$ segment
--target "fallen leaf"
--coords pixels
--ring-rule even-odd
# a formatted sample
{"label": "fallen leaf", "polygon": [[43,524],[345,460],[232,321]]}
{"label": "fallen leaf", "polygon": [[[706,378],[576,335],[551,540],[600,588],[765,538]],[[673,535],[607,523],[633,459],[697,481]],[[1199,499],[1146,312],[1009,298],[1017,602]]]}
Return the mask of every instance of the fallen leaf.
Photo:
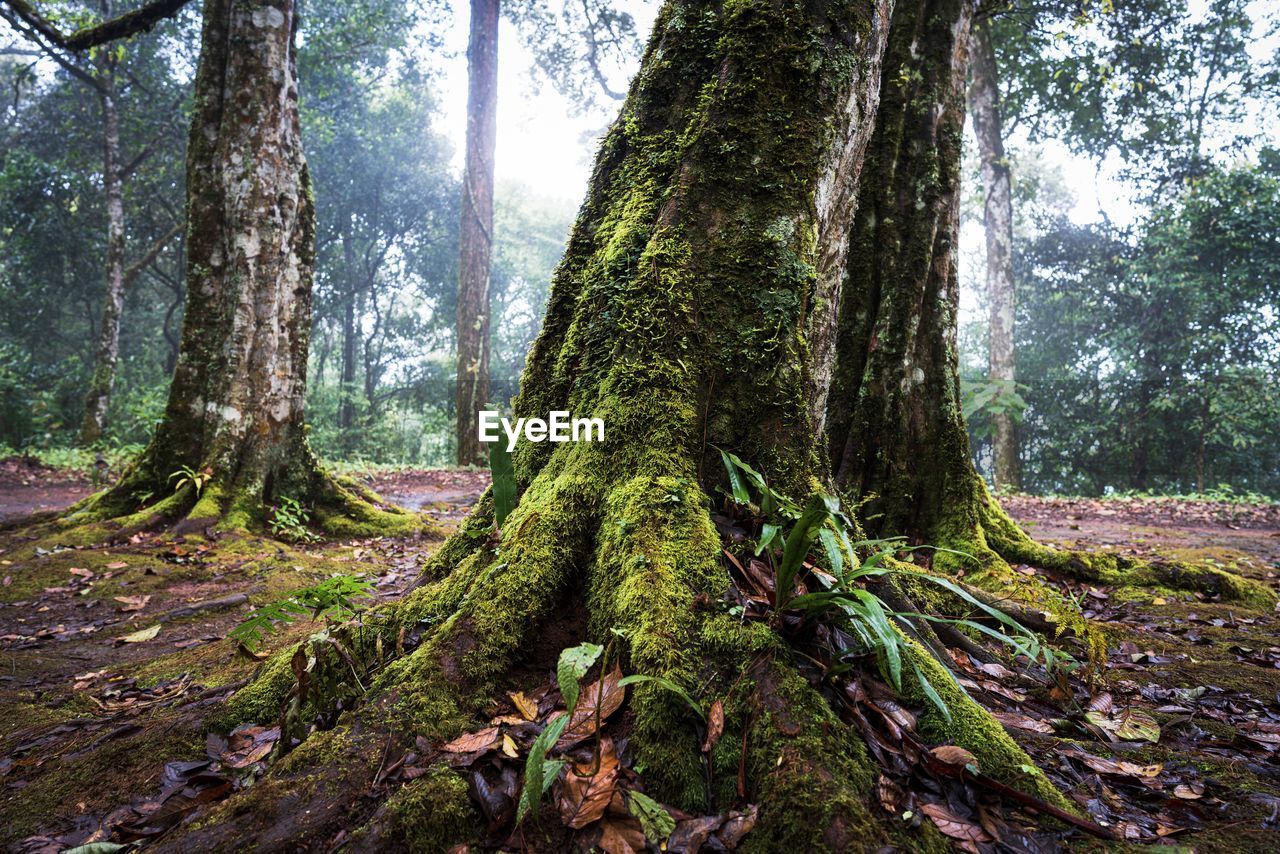
{"label": "fallen leaf", "polygon": [[154,639],[159,634],[161,627],[159,623],[148,628],[136,631],[132,633],[116,638],[116,640],[125,643],[136,643],[145,642]]}
{"label": "fallen leaf", "polygon": [[712,704],[708,713],[706,737],[702,746],[702,752],[709,754],[724,732],[725,714],[722,700],[717,699]]}
{"label": "fallen leaf", "polygon": [[622,676],[620,668],[616,666],[609,673],[583,690],[571,720],[557,744],[562,749],[573,745],[593,735],[596,730],[596,711],[599,704],[599,718],[602,723],[621,707],[625,694],[625,688],[619,686]]}
{"label": "fallen leaf", "polygon": [[612,740],[604,737],[600,743],[599,767],[593,772],[592,763],[574,763],[569,773],[557,781],[557,806],[562,820],[567,827],[580,829],[600,819],[611,801],[615,792],[619,770],[619,765]]}
{"label": "fallen leaf", "polygon": [[976,844],[991,842],[991,837],[980,826],[960,818],[940,804],[922,804],[919,810],[931,819],[940,832],[949,837],[958,841],[965,850],[976,851]]}
{"label": "fallen leaf", "polygon": [[940,761],[949,765],[963,767],[971,764],[977,767],[977,759],[971,752],[961,747],[952,745],[943,745],[931,749],[932,755]]}
{"label": "fallen leaf", "polygon": [[105,568],[111,570],[117,570],[127,568],[128,564],[126,562],[118,561],[105,564]]}
{"label": "fallen leaf", "polygon": [[1000,712],[996,711],[991,714],[1004,726],[1040,733],[1049,734],[1054,732],[1053,726],[1046,721],[1035,719],[1023,714],[1012,712]]}
{"label": "fallen leaf", "polygon": [[[490,726],[476,732],[466,733],[445,744],[441,749],[447,753],[462,755],[475,754],[486,751],[498,745],[500,741],[498,727]],[[471,762],[475,757],[471,756]]]}
{"label": "fallen leaf", "polygon": [[598,845],[606,854],[636,854],[647,849],[645,834],[639,822],[633,818],[607,819],[601,825],[602,830]]}
{"label": "fallen leaf", "polygon": [[119,596],[113,597],[115,601],[122,603],[123,607],[117,610],[125,612],[139,611],[144,609],[151,599],[151,595],[139,595],[137,596]]}
{"label": "fallen leaf", "polygon": [[518,758],[518,752],[517,746],[509,734],[504,733],[502,737],[502,752],[507,756],[511,758]]}
{"label": "fallen leaf", "polygon": [[512,701],[520,715],[527,721],[536,721],[538,714],[538,704],[534,701],[526,697],[523,692],[515,692],[508,695]]}

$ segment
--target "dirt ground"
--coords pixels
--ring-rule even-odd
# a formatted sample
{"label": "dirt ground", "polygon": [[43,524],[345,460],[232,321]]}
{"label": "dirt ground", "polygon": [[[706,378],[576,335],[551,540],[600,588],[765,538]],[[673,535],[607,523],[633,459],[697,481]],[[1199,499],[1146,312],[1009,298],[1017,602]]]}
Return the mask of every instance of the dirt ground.
{"label": "dirt ground", "polygon": [[[56,851],[95,840],[148,840],[222,797],[262,764],[270,731],[247,731],[229,741],[206,730],[221,701],[251,677],[259,662],[225,637],[251,609],[334,572],[367,572],[381,596],[392,596],[410,582],[440,540],[417,536],[295,546],[263,538],[191,544],[167,534],[144,534],[107,546],[61,542],[55,533],[10,528],[0,534],[0,844],[13,851]],[[1106,630],[1110,657],[1087,709],[974,667],[956,675],[1093,819],[1131,841],[1180,843],[1199,851],[1280,851],[1280,641],[1276,640],[1278,616],[1171,590],[1143,595],[1049,577]],[[1046,542],[1218,565],[1276,586],[1280,568],[1280,507],[1156,501],[1075,501],[1013,497],[1002,502],[1033,535]],[[365,480],[384,497],[430,515],[446,527],[456,523],[487,485],[487,472],[450,470],[373,475]],[[91,491],[81,478],[11,460],[0,462],[0,521],[69,504]],[[269,637],[265,652],[286,648],[314,628],[301,621]],[[1061,833],[1066,847],[1091,847],[1086,837]]]}

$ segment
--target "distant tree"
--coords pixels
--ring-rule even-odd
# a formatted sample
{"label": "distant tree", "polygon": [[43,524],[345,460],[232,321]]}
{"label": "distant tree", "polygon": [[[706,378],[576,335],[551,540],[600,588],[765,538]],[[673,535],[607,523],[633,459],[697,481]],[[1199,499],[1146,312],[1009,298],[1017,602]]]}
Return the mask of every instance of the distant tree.
{"label": "distant tree", "polygon": [[615,100],[623,96],[611,88],[605,71],[608,62],[635,49],[634,22],[628,13],[613,10],[609,0],[584,0],[579,4],[565,3],[557,16],[540,0],[471,0],[468,51],[468,107],[460,223],[457,310],[456,461],[460,464],[483,463],[484,449],[477,437],[476,412],[490,402],[490,369],[491,327],[490,284],[493,248],[494,162],[497,134],[498,31],[500,15],[505,15],[529,32],[529,41],[543,71],[555,84],[588,102],[595,91]]}

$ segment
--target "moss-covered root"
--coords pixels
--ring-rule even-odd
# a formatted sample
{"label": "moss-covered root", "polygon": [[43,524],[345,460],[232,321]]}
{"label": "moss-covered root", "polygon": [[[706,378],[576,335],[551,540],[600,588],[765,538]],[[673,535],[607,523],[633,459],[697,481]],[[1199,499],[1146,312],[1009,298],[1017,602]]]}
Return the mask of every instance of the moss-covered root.
{"label": "moss-covered root", "polygon": [[943,666],[914,641],[908,640],[909,652],[923,675],[941,698],[948,711],[946,716],[928,699],[913,670],[908,669],[903,678],[905,696],[924,710],[920,718],[920,734],[930,743],[961,746],[975,755],[981,773],[1062,809],[1078,812],[1038,769],[1030,758],[1011,738],[1000,723],[962,690]]}
{"label": "moss-covered root", "polygon": [[484,834],[483,821],[468,796],[467,783],[463,777],[448,767],[435,766],[420,778],[402,787],[387,800],[364,826],[358,830],[344,847],[344,851],[357,852],[407,851],[413,854],[444,854],[459,845],[472,843]]}
{"label": "moss-covered root", "polygon": [[335,729],[317,733],[275,766],[262,780],[222,802],[184,831],[165,836],[156,847],[161,852],[205,851],[210,852],[304,850],[324,850],[339,831],[349,827],[361,816],[362,800],[372,786],[390,745],[391,736],[346,721]]}
{"label": "moss-covered root", "polygon": [[1052,549],[1032,540],[989,495],[981,508],[981,533],[987,545],[1005,561],[1028,564],[1085,581],[1122,587],[1152,587],[1199,592],[1260,609],[1270,609],[1277,601],[1277,594],[1264,584],[1221,569],[1171,561],[1143,561],[1108,552],[1086,552]]}
{"label": "moss-covered root", "polygon": [[744,842],[747,852],[875,850],[888,841],[884,826],[874,818],[868,806],[877,771],[858,734],[835,715],[824,699],[792,668],[769,655],[748,670],[752,687],[744,702],[735,705],[734,711],[750,720],[744,741],[740,731],[726,733],[715,754],[717,777],[724,782],[734,781],[741,760],[749,790],[746,795],[761,807],[757,825]]}

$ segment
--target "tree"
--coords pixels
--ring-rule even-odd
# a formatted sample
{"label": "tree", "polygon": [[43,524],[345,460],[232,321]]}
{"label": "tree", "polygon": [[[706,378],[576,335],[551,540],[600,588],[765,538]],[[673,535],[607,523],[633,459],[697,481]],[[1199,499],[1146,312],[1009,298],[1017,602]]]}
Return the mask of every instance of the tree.
{"label": "tree", "polygon": [[187,163],[187,303],[178,359],[165,413],[150,444],[115,486],[71,509],[66,519],[70,524],[111,519],[128,530],[182,517],[179,527],[197,532],[212,526],[239,528],[261,521],[268,505],[284,496],[314,504],[319,522],[334,530],[362,530],[371,525],[412,526],[412,515],[380,509],[332,479],[319,465],[307,444],[303,413],[310,328],[315,231],[314,204],[300,138],[293,38],[297,20],[294,0],[208,0],[205,7]]}
{"label": "tree", "polygon": [[[996,399],[1010,395],[1016,388],[1016,364],[1014,341],[1015,297],[1012,254],[1013,242],[1013,216],[1010,167],[1004,151],[1004,134],[997,66],[989,21],[977,21],[974,26],[969,98],[978,145],[983,187],[986,252],[986,291],[988,306],[988,382],[995,385]],[[994,482],[997,487],[1019,488],[1018,448],[1013,413],[1006,407],[997,407],[992,415],[993,431]]]}
{"label": "tree", "polygon": [[[32,13],[23,14],[24,4],[13,4],[0,10],[0,14],[14,28],[25,35],[75,81],[89,88],[98,99],[101,113],[102,189],[106,210],[105,269],[105,293],[100,314],[93,368],[85,398],[80,437],[81,444],[92,445],[102,437],[119,355],[121,318],[126,288],[164,251],[168,243],[182,231],[177,224],[141,254],[141,258],[126,268],[125,182],[149,154],[154,140],[126,162],[121,146],[120,81],[123,72],[141,71],[148,60],[154,64],[155,57],[145,55],[128,69],[124,49],[94,47],[87,60],[65,49],[65,38]],[[110,0],[98,0],[96,11],[104,21],[110,21],[113,9]],[[162,137],[168,130],[164,122],[155,134]]]}
{"label": "tree", "polygon": [[[827,448],[839,451],[838,477],[860,503],[880,494],[863,523],[870,534],[924,532],[973,546],[980,572],[1006,589],[1013,575],[999,555],[1017,551],[1080,574],[1127,570],[1133,580],[1180,581],[1178,574],[1036,549],[988,499],[969,459],[959,410],[955,360],[954,227],[970,5],[962,0],[880,4],[673,0],[666,5],[620,116],[605,138],[515,404],[520,417],[562,409],[605,419],[605,442],[522,444],[514,454],[520,501],[496,532],[492,493],[431,561],[417,590],[356,630],[318,638],[276,657],[227,707],[224,721],[279,720],[287,740],[307,738],[285,764],[169,845],[184,850],[322,840],[347,823],[389,754],[417,738],[448,740],[468,726],[546,629],[586,610],[586,632],[601,640],[618,635],[628,669],[696,692],[705,685],[727,694],[723,748],[711,757],[720,796],[729,800],[740,778],[761,807],[750,844],[769,851],[878,847],[890,838],[869,809],[875,767],[855,731],[793,665],[781,634],[761,622],[745,622],[716,605],[729,583],[709,497],[722,485],[719,448],[754,462],[777,490],[813,497],[831,472]],[[629,740],[652,793],[680,807],[699,808],[708,800],[706,768],[682,698],[651,681],[634,689]],[[1067,804],[996,722],[949,682],[937,660],[910,642],[908,659],[929,673],[949,712],[925,704],[920,731],[974,753],[984,773],[1061,809]],[[347,838],[355,848],[447,848],[466,833],[466,785],[430,785],[437,776],[401,790]],[[405,651],[372,676],[366,701],[332,728],[306,737],[313,721],[352,707],[351,662],[404,646]],[[1229,595],[1271,596],[1231,575],[1203,571],[1188,578]],[[907,696],[922,699],[924,677],[903,678]],[[1062,619],[1087,636],[1083,621],[1063,607]],[[1001,547],[979,550],[985,530]],[[883,595],[909,598],[910,585]]]}
{"label": "tree", "polygon": [[468,96],[466,145],[459,236],[459,277],[456,334],[457,362],[456,426],[457,460],[460,464],[482,463],[484,455],[477,437],[476,413],[489,402],[489,355],[490,351],[489,282],[492,253],[494,179],[494,156],[496,141],[499,0],[471,0],[468,51]]}
{"label": "tree", "polygon": [[[604,69],[606,60],[629,49],[634,38],[634,24],[628,14],[616,12],[602,0],[582,0],[580,9],[566,3],[562,21],[557,21],[538,0],[502,4],[497,0],[471,0],[468,51],[468,99],[466,145],[459,238],[459,281],[457,305],[456,460],[461,465],[484,463],[485,453],[477,438],[477,412],[490,402],[490,281],[493,247],[494,159],[497,131],[496,121],[499,13],[530,31],[529,39],[541,70],[560,88],[574,93],[583,104],[591,101],[591,85],[609,97],[621,97],[610,89]],[[575,56],[577,46],[586,46],[585,55]],[[585,68],[590,86],[582,79]]]}

